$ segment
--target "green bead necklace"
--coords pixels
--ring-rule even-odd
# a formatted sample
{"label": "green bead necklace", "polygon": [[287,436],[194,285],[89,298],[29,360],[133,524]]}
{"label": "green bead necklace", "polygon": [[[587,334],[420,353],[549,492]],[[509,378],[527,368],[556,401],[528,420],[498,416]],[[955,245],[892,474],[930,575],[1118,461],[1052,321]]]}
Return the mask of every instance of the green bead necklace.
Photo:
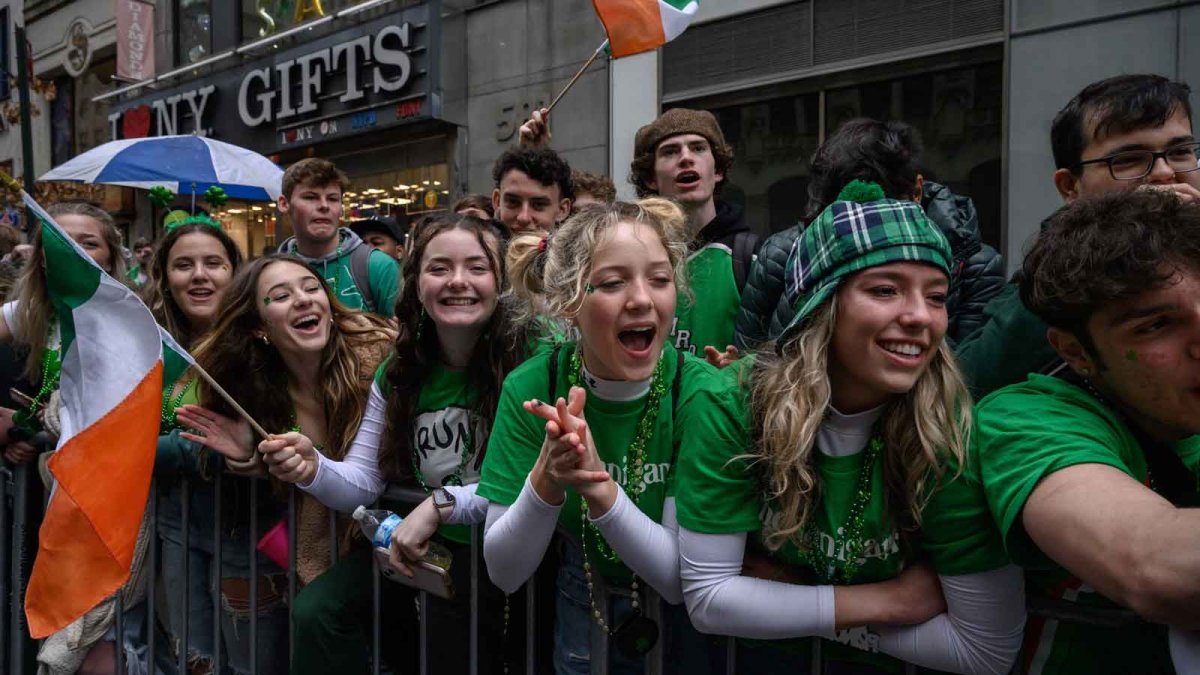
{"label": "green bead necklace", "polygon": [[[604,632],[615,637],[624,629],[631,628],[636,640],[633,649],[642,654],[649,651],[657,640],[657,626],[642,616],[637,575],[631,575],[631,605],[634,615],[621,626],[615,629],[610,626],[595,601],[592,567],[588,558],[589,529],[597,549],[603,557],[612,562],[620,562],[620,557],[607,543],[587,517],[588,507],[586,500],[581,499],[581,545],[583,564],[593,618]],[[622,458],[622,474],[627,480],[616,482],[636,506],[645,487],[644,478],[646,447],[654,432],[661,400],[667,389],[664,376],[665,361],[661,353],[651,380],[645,408],[636,428],[635,436]],[[582,387],[582,357],[578,344],[572,354],[567,374],[570,386]],[[649,633],[643,624],[650,624]]]}
{"label": "green bead necklace", "polygon": [[[470,411],[468,418],[468,429],[464,444],[462,448],[460,461],[456,471],[441,482],[443,486],[449,485],[462,486],[462,477],[470,456],[474,451],[474,432],[479,420],[477,411]],[[426,494],[431,493],[420,467],[417,450],[414,448],[411,453],[411,459],[414,476]]]}
{"label": "green bead necklace", "polygon": [[[825,556],[822,552],[820,531],[811,515],[802,537],[808,545],[803,554],[806,562],[824,583],[842,585],[851,583],[859,569],[859,559],[865,547],[865,542],[862,535],[866,527],[864,513],[872,495],[871,487],[875,464],[883,446],[881,436],[877,433],[872,436],[867,446],[857,480],[855,496],[843,527],[838,530],[841,534],[831,533],[834,556]],[[844,550],[845,560],[840,562],[836,558],[837,550]]]}
{"label": "green bead necklace", "polygon": [[171,389],[164,390],[163,394],[161,418],[161,428],[164,432],[173,429],[182,429],[183,427],[177,424],[177,410],[193,383],[195,378],[190,376],[183,384],[181,388],[172,401],[171,394]]}
{"label": "green bead necklace", "polygon": [[[297,420],[297,418],[294,407],[290,415],[290,426],[289,431],[296,433],[303,433]],[[313,444],[314,449],[319,452],[324,452],[324,444],[319,444],[314,441]]]}
{"label": "green bead necklace", "polygon": [[61,374],[61,361],[57,350],[48,348],[43,351],[41,384],[39,390],[29,405],[14,413],[13,420],[14,425],[32,434],[42,429],[42,425],[36,416],[39,410],[58,387]]}

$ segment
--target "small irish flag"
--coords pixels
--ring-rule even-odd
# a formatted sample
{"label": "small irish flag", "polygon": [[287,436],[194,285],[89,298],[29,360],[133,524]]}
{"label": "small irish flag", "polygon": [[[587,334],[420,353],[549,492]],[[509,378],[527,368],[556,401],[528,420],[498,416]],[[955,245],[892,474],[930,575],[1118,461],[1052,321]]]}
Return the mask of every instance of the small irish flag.
{"label": "small irish flag", "polygon": [[61,337],[60,413],[61,433],[58,446],[48,465],[56,481],[39,534],[39,547],[24,605],[32,637],[40,639],[66,626],[119,589],[129,576],[137,537],[150,486],[161,410],[164,349],[159,328],[148,310],[131,290],[102,271],[31,197],[23,194],[25,202],[41,221],[48,294],[58,321]]}
{"label": "small irish flag", "polygon": [[613,57],[618,58],[656,49],[677,37],[688,27],[698,10],[698,2],[694,0],[593,0],[594,7],[605,27]]}

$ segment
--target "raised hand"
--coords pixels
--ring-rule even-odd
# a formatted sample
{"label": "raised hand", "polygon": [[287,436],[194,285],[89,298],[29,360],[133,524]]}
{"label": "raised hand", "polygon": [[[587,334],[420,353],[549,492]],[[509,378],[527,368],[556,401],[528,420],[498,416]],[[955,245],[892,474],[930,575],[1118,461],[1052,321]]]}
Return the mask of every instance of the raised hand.
{"label": "raised hand", "polygon": [[189,404],[178,407],[175,418],[181,423],[201,434],[184,431],[180,432],[181,437],[207,447],[234,461],[247,462],[254,457],[253,434],[248,423],[240,417],[232,419],[197,405]]}
{"label": "raised hand", "polygon": [[258,447],[271,475],[284,482],[306,484],[310,483],[316,475],[319,461],[318,454],[311,439],[299,432],[288,432],[283,434],[277,434],[261,442]]}
{"label": "raised hand", "polygon": [[712,365],[718,368],[722,368],[737,360],[740,356],[738,349],[733,345],[728,345],[723,353],[712,346],[705,346],[705,359]]}
{"label": "raised hand", "polygon": [[519,130],[519,142],[521,146],[537,147],[549,145],[551,137],[548,118],[549,112],[545,107],[541,109],[533,111],[531,118],[524,123]]}
{"label": "raised hand", "polygon": [[606,512],[615,497],[614,486],[603,462],[600,458],[583,414],[587,394],[582,388],[572,387],[567,402],[560,398],[553,407],[548,404],[535,401],[525,404],[528,411],[547,420],[547,436],[539,462],[545,474],[561,488],[572,488],[587,500],[590,505],[599,506],[599,513]]}

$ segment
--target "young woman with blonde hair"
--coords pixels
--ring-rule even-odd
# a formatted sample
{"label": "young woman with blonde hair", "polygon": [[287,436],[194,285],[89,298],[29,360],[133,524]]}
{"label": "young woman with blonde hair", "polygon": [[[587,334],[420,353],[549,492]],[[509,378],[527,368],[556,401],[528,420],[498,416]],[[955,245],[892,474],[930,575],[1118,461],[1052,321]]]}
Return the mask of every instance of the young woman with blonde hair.
{"label": "young woman with blonde hair", "polygon": [[[527,316],[546,315],[578,329],[580,338],[534,355],[505,380],[477,495],[488,500],[484,551],[490,577],[502,589],[510,593],[526,581],[542,561],[558,524],[570,535],[560,548],[554,663],[559,673],[587,673],[589,668],[592,621],[609,634],[616,649],[607,659],[609,673],[642,672],[643,656],[659,639],[659,628],[644,612],[648,586],[670,603],[681,602],[671,489],[681,433],[694,397],[716,371],[700,359],[676,351],[668,342],[678,294],[682,292],[686,250],[682,241],[683,213],[673,202],[655,198],[632,203],[587,206],[568,219],[548,238],[513,242],[524,251],[510,271],[514,293],[527,300]],[[613,590],[612,606],[603,608],[594,591],[603,585]],[[534,308],[531,298],[539,297],[543,304]]]}
{"label": "young woman with blonde hair", "polygon": [[[737,656],[739,672],[808,672],[818,636],[824,663],[835,672],[890,672],[900,667],[896,659],[954,672],[1006,673],[1019,647],[1024,618],[1021,570],[1010,564],[984,501],[975,467],[964,466],[971,420],[969,395],[944,339],[951,256],[948,242],[914,202],[886,199],[878,185],[854,181],[800,236],[787,267],[787,292],[797,316],[775,345],[775,353],[744,359],[722,373],[730,386],[696,405],[701,411],[686,430],[676,486],[682,585],[690,616],[699,630],[771,642],[741,642]],[[938,576],[921,560],[928,556]]]}

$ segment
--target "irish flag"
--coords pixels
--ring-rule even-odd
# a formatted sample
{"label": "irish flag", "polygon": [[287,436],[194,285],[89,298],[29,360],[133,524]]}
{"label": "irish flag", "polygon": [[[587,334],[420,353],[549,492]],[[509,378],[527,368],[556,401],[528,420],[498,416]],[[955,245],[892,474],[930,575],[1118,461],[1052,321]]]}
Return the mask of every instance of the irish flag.
{"label": "irish flag", "polygon": [[32,637],[40,639],[66,626],[119,589],[129,576],[137,537],[149,491],[161,410],[163,371],[163,344],[152,314],[130,289],[104,273],[28,195],[22,194],[25,202],[40,219],[48,294],[59,323],[62,351],[60,386],[61,437],[48,466],[56,481],[39,535],[39,547],[24,605]]}
{"label": "irish flag", "polygon": [[694,0],[593,0],[594,7],[605,27],[613,57],[618,58],[656,49],[677,37],[688,27],[698,10],[698,2]]}

